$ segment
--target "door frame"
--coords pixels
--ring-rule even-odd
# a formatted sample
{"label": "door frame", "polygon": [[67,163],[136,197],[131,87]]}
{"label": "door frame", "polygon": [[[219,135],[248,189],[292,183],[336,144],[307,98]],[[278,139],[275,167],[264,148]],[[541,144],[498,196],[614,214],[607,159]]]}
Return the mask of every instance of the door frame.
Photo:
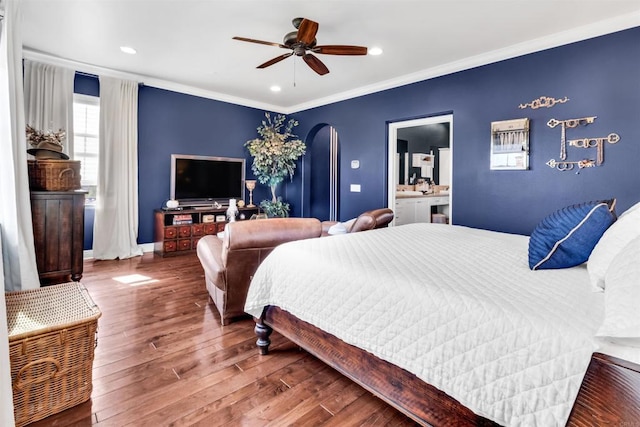
{"label": "door frame", "polygon": [[[388,208],[395,210],[396,186],[396,182],[399,172],[396,167],[397,139],[397,135],[398,129],[434,124],[449,123],[449,148],[451,153],[450,158],[451,163],[449,181],[451,183],[449,191],[449,223],[453,225],[453,184],[453,157],[454,153],[453,134],[453,112],[447,112],[418,118],[388,122],[388,142],[387,163],[388,167],[387,188],[387,192]],[[390,224],[395,225],[395,220]]]}

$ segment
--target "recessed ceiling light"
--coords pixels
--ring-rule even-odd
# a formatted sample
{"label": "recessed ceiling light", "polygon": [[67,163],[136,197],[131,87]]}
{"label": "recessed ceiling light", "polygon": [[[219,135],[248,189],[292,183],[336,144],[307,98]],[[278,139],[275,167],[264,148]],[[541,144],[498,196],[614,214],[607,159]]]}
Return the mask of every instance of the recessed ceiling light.
{"label": "recessed ceiling light", "polygon": [[121,46],[120,49],[123,53],[131,54],[132,55],[137,53],[137,52],[134,48],[127,46]]}
{"label": "recessed ceiling light", "polygon": [[274,85],[270,87],[270,90],[273,92],[279,92],[281,91],[281,87],[276,85]]}
{"label": "recessed ceiling light", "polygon": [[368,50],[368,54],[374,56],[381,55],[383,52],[381,48],[377,47],[373,47]]}

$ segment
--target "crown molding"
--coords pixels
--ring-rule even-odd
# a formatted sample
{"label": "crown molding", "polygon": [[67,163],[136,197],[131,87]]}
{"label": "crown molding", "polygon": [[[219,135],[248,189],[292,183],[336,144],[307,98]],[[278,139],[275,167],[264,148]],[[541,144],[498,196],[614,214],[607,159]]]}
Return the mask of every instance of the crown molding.
{"label": "crown molding", "polygon": [[508,47],[488,52],[402,76],[319,99],[289,107],[289,112],[299,112],[329,104],[426,80],[485,65],[544,50],[640,26],[640,13],[637,12],[571,29],[548,36],[513,45]]}
{"label": "crown molding", "polygon": [[290,114],[406,85],[477,67],[552,48],[640,26],[640,13],[636,12],[568,30],[548,36],[532,40],[420,71],[340,93],[291,106],[284,106],[264,103],[161,79],[107,68],[57,57],[26,48],[22,49],[24,58],[52,64],[86,73],[133,80],[145,85],[200,97],[262,110],[285,114]]}
{"label": "crown molding", "polygon": [[62,58],[26,48],[23,48],[23,58],[75,70],[75,71],[98,76],[107,76],[135,81],[143,85],[219,101],[262,110],[283,113],[283,107],[259,102],[204,89],[139,74],[126,72]]}

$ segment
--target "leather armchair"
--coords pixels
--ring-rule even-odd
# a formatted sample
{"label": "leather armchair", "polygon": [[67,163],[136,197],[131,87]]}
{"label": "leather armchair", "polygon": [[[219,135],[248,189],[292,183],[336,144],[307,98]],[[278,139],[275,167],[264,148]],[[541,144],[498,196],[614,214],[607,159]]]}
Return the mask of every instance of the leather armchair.
{"label": "leather armchair", "polygon": [[[366,211],[361,214],[350,224],[346,225],[346,232],[351,233],[386,227],[394,219],[394,211],[388,208],[380,208],[377,209]],[[334,221],[322,221],[323,235],[328,235],[329,228],[338,223]]]}
{"label": "leather armchair", "polygon": [[278,245],[290,241],[320,237],[322,233],[322,226],[320,220],[313,218],[273,218],[269,219],[238,221],[227,224],[223,239],[213,235],[205,236],[199,240],[197,247],[197,255],[204,269],[207,289],[220,315],[222,325],[227,325],[235,319],[245,316],[244,306],[250,282],[256,270],[264,258]]}

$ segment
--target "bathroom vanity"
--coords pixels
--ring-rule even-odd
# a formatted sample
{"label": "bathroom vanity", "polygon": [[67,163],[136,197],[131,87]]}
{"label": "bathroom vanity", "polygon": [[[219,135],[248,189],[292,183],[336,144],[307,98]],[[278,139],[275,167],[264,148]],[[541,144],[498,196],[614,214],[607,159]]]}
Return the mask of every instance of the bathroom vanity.
{"label": "bathroom vanity", "polygon": [[400,225],[419,222],[426,223],[432,222],[432,214],[445,214],[448,218],[449,204],[449,194],[446,193],[424,194],[418,191],[396,191],[394,215],[395,214],[394,225]]}

